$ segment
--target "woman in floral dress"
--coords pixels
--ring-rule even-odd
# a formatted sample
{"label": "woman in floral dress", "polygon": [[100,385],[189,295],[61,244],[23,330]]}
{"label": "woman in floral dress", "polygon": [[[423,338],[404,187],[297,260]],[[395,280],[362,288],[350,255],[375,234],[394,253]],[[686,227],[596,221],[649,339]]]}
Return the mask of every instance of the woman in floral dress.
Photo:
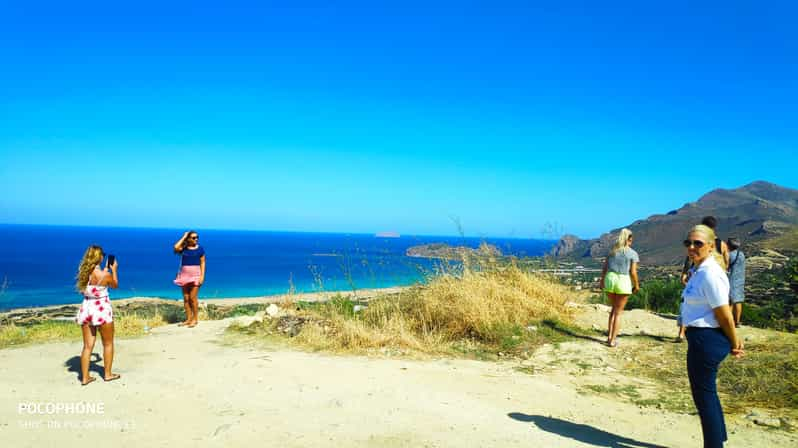
{"label": "woman in floral dress", "polygon": [[114,335],[113,312],[109,296],[108,289],[118,287],[117,263],[115,259],[112,264],[106,263],[105,269],[100,268],[104,255],[101,246],[92,245],[85,252],[78,270],[76,287],[83,295],[84,299],[75,319],[77,324],[81,325],[84,345],[81,355],[81,384],[86,385],[96,380],[89,373],[90,360],[96,340],[97,329],[99,329],[103,345],[104,381],[113,381],[121,376],[112,372],[114,353]]}

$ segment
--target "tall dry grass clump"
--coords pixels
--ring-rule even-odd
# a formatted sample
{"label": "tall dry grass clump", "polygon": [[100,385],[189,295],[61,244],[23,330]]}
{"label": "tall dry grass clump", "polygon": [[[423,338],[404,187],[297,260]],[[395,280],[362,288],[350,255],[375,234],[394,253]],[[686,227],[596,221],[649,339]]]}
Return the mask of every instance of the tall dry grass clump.
{"label": "tall dry grass clump", "polygon": [[[479,271],[465,270],[460,274],[440,274],[426,284],[414,287],[397,294],[372,300],[361,312],[355,313],[352,302],[345,298],[340,298],[299,311],[298,316],[306,319],[293,341],[301,345],[317,350],[354,351],[381,348],[387,348],[429,353],[449,351],[456,345],[464,342],[492,346],[501,345],[507,337],[519,338],[526,326],[545,320],[568,322],[571,313],[566,303],[574,298],[574,293],[565,286],[550,278],[522,271],[513,265],[500,269]],[[274,322],[264,322],[268,326],[280,325]]]}
{"label": "tall dry grass clump", "polygon": [[502,271],[479,272],[467,271],[460,276],[444,275],[435,279],[426,286],[412,289],[395,300],[382,300],[371,305],[363,315],[363,320],[375,327],[395,326],[400,322],[402,328],[409,328],[413,333],[421,335],[433,335],[449,341],[465,338],[493,341],[497,328],[526,325],[532,321],[547,319],[565,320],[569,317],[566,303],[573,295],[566,287],[544,277],[524,272],[514,267]]}

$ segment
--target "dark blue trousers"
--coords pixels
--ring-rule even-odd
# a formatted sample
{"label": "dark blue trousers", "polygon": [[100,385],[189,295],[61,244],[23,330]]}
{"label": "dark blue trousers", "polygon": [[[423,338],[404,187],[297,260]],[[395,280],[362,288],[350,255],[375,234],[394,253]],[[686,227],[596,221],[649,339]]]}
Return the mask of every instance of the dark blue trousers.
{"label": "dark blue trousers", "polygon": [[727,435],[723,412],[717,392],[716,380],[719,365],[731,352],[731,344],[720,328],[706,328],[688,327],[686,334],[688,343],[687,362],[688,375],[693,399],[701,420],[704,442],[704,448],[722,448],[723,444],[727,439]]}

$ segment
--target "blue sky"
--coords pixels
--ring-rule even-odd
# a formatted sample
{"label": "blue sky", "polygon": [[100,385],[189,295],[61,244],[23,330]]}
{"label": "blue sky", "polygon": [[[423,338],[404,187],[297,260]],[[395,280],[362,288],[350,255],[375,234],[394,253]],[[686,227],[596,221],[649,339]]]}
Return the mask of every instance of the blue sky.
{"label": "blue sky", "polygon": [[798,10],[791,2],[662,2],[657,6],[644,2],[457,2],[287,2],[291,7],[269,2],[135,4],[40,2],[4,2],[0,28],[0,223],[22,223],[362,232],[393,231],[411,234],[456,234],[455,216],[469,235],[539,237],[546,222],[586,238],[650,215],[675,209],[714,188],[734,188],[759,179],[798,189],[798,32],[793,22]]}

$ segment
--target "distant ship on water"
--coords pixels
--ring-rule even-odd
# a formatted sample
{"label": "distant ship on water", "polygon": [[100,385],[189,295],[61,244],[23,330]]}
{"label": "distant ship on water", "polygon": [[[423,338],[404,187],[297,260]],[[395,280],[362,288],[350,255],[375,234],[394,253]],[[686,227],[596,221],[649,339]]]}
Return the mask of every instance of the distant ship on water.
{"label": "distant ship on water", "polygon": [[379,232],[375,234],[375,237],[380,238],[400,238],[400,234],[397,232],[391,231],[387,231],[385,232]]}

